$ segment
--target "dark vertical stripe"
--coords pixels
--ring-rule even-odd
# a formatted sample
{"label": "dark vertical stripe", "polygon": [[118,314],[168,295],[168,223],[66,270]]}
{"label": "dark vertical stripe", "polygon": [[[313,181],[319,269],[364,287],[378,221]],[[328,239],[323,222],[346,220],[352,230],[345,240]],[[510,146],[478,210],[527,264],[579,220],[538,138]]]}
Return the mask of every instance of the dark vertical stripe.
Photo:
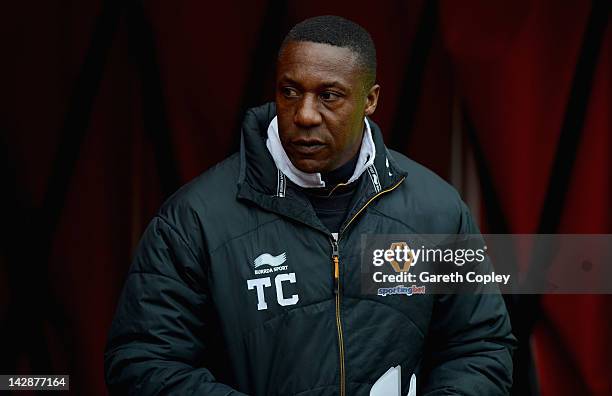
{"label": "dark vertical stripe", "polygon": [[[585,120],[593,84],[593,77],[595,73],[609,17],[610,3],[606,0],[594,0],[588,20],[573,78],[569,97],[550,175],[538,228],[538,233],[557,233],[571,181],[572,171],[576,161],[583,133]],[[534,366],[531,357],[527,352],[529,348],[529,338],[536,323],[541,317],[540,295],[524,295],[519,297],[518,303],[519,317],[515,318],[520,344],[515,361],[515,367]],[[543,252],[536,252],[533,257],[538,257],[539,261],[530,263],[527,276],[529,280],[544,273],[550,264],[550,260],[540,260],[545,256]],[[514,394],[519,395],[525,394],[523,389],[518,388]],[[580,381],[584,390],[588,390],[587,383]],[[546,251],[552,251],[549,247]]]}
{"label": "dark vertical stripe", "polygon": [[181,184],[181,178],[175,156],[175,151],[168,120],[166,102],[164,98],[164,92],[163,85],[155,42],[155,36],[142,1],[134,0],[130,2],[128,14],[128,30],[130,51],[134,54],[139,68],[142,97],[144,131],[153,144],[158,174],[163,194],[166,198],[173,193]]}
{"label": "dark vertical stripe", "polygon": [[[7,134],[3,130],[0,134],[0,178],[3,184],[3,191],[0,195],[0,205],[4,208],[12,208],[3,212],[3,225],[0,232],[2,248],[0,265],[4,267],[7,276],[6,280],[9,306],[6,313],[0,316],[0,349],[2,353],[0,360],[0,372],[4,374],[16,373],[18,354],[23,352],[24,344],[27,340],[24,335],[19,322],[24,316],[22,312],[24,308],[31,308],[28,295],[24,292],[24,288],[31,293],[30,287],[22,286],[27,280],[21,261],[21,250],[26,244],[23,236],[27,229],[25,223],[27,214],[32,212],[31,202],[25,190],[18,180],[15,164],[11,159],[11,150],[4,138]],[[33,326],[29,320],[26,325]]]}
{"label": "dark vertical stripe", "polygon": [[610,14],[610,0],[593,0],[589,17],[573,79],[570,93],[556,151],[539,225],[538,233],[553,233],[557,231],[565,203],[571,179],[572,170],[574,166],[580,144],[593,83],[593,79],[601,50],[605,31]]}
{"label": "dark vertical stripe", "polygon": [[[527,315],[531,316],[539,312],[539,301],[532,295],[504,295],[504,300],[510,316],[514,334],[517,338],[519,344],[513,358],[514,366],[512,395],[521,396],[539,395],[537,379],[532,353],[529,342],[532,329],[527,325],[530,321],[525,319]],[[489,233],[506,234],[510,232],[510,228],[503,210],[483,149],[479,141],[477,133],[469,112],[463,108],[464,128],[469,141],[473,148],[476,166],[480,181]],[[530,301],[529,309],[524,312],[524,301]],[[518,273],[518,267],[513,269],[513,273]],[[510,258],[509,262],[517,261]]]}
{"label": "dark vertical stripe", "polygon": [[270,82],[268,78],[273,78],[271,71],[275,69],[276,55],[283,38],[283,30],[287,14],[289,2],[282,0],[270,0],[267,5],[260,35],[252,58],[252,62],[249,72],[249,76],[243,94],[240,106],[232,133],[233,139],[233,143],[230,149],[230,153],[237,151],[240,145],[240,134],[242,122],[245,113],[248,108],[260,105],[266,91],[266,84]]}
{"label": "dark vertical stripe", "polygon": [[[588,20],[572,83],[565,114],[551,171],[538,229],[538,233],[553,233],[557,232],[571,181],[572,172],[578,153],[583,133],[585,119],[593,84],[593,80],[609,17],[610,3],[604,0],[594,0]],[[533,256],[538,258],[538,262],[530,263],[527,277],[532,280],[538,274],[544,273],[551,262],[547,260],[542,260],[546,252],[538,252]],[[533,311],[534,303],[528,298],[522,306],[526,315],[522,317],[526,323],[527,329],[530,333],[539,313]]]}
{"label": "dark vertical stripe", "polygon": [[495,184],[492,176],[489,170],[490,169],[479,141],[478,136],[472,118],[468,111],[464,107],[463,111],[464,127],[468,140],[473,147],[475,163],[479,177],[486,217],[490,233],[509,233],[510,231],[499,197],[495,188]]}
{"label": "dark vertical stripe", "polygon": [[[49,323],[61,338],[61,349],[67,351],[71,360],[74,355],[72,338],[73,324],[63,308],[54,298],[50,290],[48,261],[55,232],[62,213],[67,195],[77,162],[82,143],[88,130],[93,107],[103,76],[107,60],[122,12],[122,3],[118,1],[105,1],[95,24],[90,46],[86,53],[82,67],[76,81],[74,90],[61,132],[56,156],[51,168],[47,191],[40,209],[36,209],[24,203],[16,178],[9,175],[8,179],[13,186],[2,200],[15,203],[5,217],[5,227],[11,230],[6,240],[5,251],[9,264],[7,269],[10,285],[11,303],[6,321],[2,323],[0,337],[3,343],[2,354],[2,372],[14,373],[20,355],[27,355],[32,373],[52,373],[52,367],[44,331],[45,323]],[[11,173],[9,164],[2,172]]]}
{"label": "dark vertical stripe", "polygon": [[59,219],[70,183],[80,152],[81,145],[87,133],[95,100],[97,96],[103,76],[107,60],[117,29],[123,9],[123,2],[116,0],[109,0],[104,2],[101,13],[96,22],[92,36],[91,43],[84,60],[83,66],[75,84],[75,88],[61,134],[61,139],[52,169],[42,210],[45,215],[47,230],[52,232]]}
{"label": "dark vertical stripe", "polygon": [[424,72],[435,35],[437,24],[438,0],[427,0],[425,4],[411,51],[410,58],[404,76],[404,80],[400,90],[401,95],[398,101],[395,113],[396,114],[388,146],[401,152],[409,138],[410,134],[413,129],[415,117],[421,95]]}

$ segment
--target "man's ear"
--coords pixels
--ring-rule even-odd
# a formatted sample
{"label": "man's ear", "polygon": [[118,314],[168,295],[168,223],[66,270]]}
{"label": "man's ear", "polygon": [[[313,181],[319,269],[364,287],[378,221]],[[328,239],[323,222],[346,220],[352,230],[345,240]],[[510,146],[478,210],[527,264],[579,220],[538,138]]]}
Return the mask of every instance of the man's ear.
{"label": "man's ear", "polygon": [[377,106],[380,89],[380,85],[376,84],[369,89],[366,99],[365,116],[371,116],[375,111]]}

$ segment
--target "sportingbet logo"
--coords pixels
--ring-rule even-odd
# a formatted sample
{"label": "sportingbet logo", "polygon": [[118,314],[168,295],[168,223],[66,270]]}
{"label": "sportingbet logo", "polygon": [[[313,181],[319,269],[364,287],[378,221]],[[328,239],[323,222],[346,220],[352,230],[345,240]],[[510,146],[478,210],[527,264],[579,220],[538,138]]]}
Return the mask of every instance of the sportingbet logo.
{"label": "sportingbet logo", "polygon": [[[266,253],[259,255],[254,261],[254,272],[256,275],[270,273],[280,271],[284,271],[288,269],[288,265],[282,265],[287,261],[287,256],[286,252],[284,252],[276,256]],[[264,266],[268,266],[270,268],[257,269]]]}

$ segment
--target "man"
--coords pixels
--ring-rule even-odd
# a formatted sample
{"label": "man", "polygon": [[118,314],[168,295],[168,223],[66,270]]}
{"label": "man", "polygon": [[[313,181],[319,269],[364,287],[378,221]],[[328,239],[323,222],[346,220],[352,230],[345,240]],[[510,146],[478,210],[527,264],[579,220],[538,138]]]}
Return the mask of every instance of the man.
{"label": "man", "polygon": [[295,26],[284,41],[277,60],[276,103],[249,110],[243,123],[241,150],[179,190],[162,207],[145,232],[135,256],[109,336],[105,359],[106,380],[112,394],[287,395],[368,395],[373,384],[391,367],[402,365],[402,396],[408,392],[410,375],[416,374],[419,395],[507,395],[512,379],[511,351],[514,340],[503,301],[499,295],[370,296],[361,294],[359,250],[361,234],[439,234],[478,233],[473,220],[457,193],[437,176],[402,155],[385,148],[379,128],[368,118],[376,109],[380,87],[375,83],[376,55],[370,36],[363,28],[342,18],[327,16],[309,19]]}

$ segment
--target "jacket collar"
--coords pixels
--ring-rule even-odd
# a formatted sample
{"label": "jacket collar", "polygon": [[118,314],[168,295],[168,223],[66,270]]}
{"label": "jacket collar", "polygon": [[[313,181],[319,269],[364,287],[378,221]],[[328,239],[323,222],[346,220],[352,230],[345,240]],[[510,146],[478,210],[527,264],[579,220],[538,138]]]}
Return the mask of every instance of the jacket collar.
{"label": "jacket collar", "polygon": [[[290,180],[297,185],[304,188],[319,188],[326,187],[325,181],[322,180],[321,173],[307,173],[299,170],[292,164],[281,143],[278,131],[278,126],[277,117],[274,117],[267,130],[267,135],[266,146],[274,161],[278,169]],[[359,156],[353,173],[346,183],[351,183],[358,179],[374,162],[376,152],[369,123],[365,118],[365,127],[360,149]]]}
{"label": "jacket collar", "polygon": [[[275,103],[268,103],[264,105],[248,110],[242,126],[242,132],[240,154],[240,169],[237,198],[251,201],[266,209],[295,219],[310,225],[316,228],[325,230],[313,211],[306,198],[292,189],[287,189],[287,177],[277,166],[266,145],[269,127],[276,114]],[[381,191],[389,188],[399,182],[406,174],[405,170],[400,168],[385,147],[380,129],[371,119],[367,119],[370,129],[375,152],[373,163],[367,167],[359,179],[356,195],[355,206],[359,205]]]}

